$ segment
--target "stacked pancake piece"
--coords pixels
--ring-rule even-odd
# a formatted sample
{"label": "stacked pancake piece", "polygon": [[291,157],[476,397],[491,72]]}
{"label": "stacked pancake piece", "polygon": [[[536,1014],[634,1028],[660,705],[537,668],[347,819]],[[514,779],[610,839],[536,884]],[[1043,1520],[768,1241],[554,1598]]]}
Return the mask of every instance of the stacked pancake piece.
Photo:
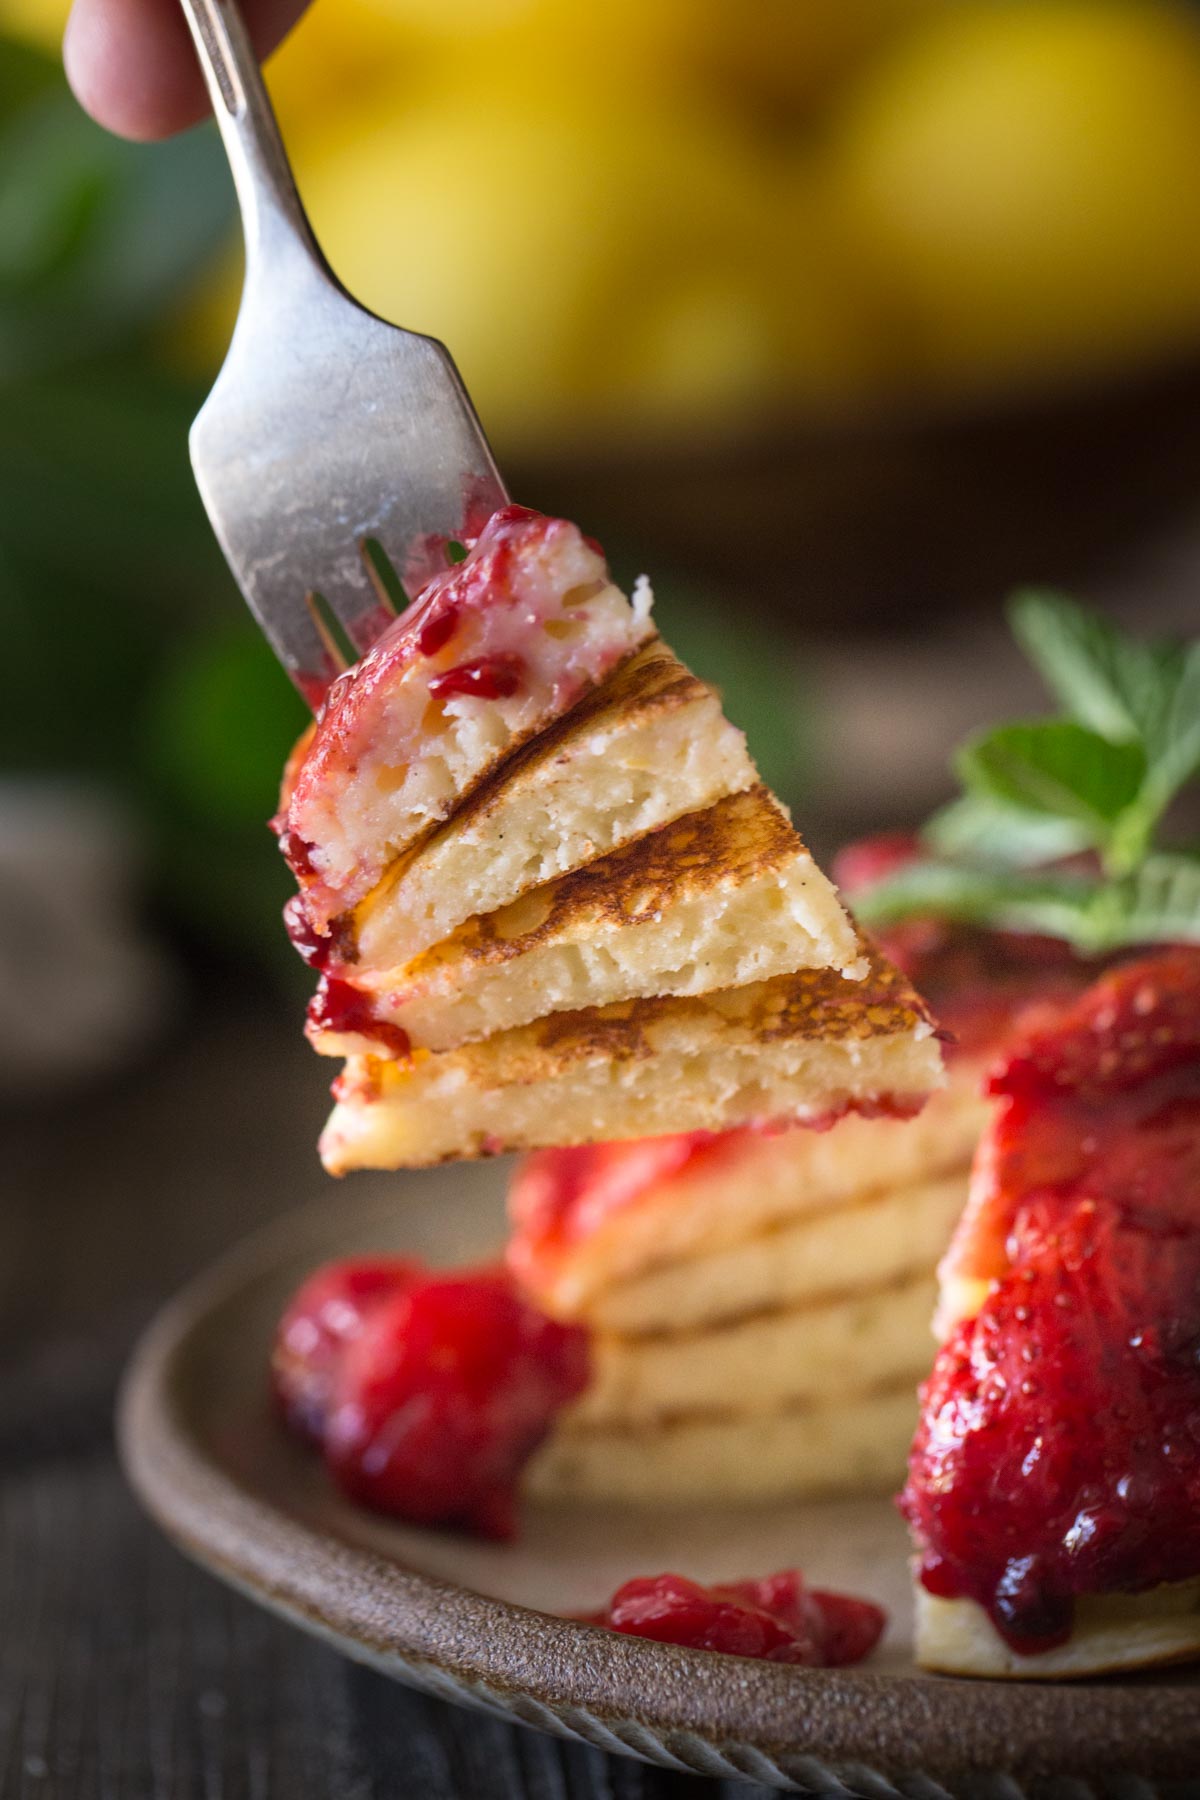
{"label": "stacked pancake piece", "polygon": [[929,1366],[935,1267],[964,1203],[971,1155],[984,1119],[976,1063],[960,1063],[916,1119],[845,1117],[830,1130],[685,1136],[537,1153],[520,1166],[511,1190],[510,1266],[541,1307],[591,1330],[593,1378],[588,1390],[564,1415],[531,1472],[531,1487],[545,1498],[606,1500],[645,1505],[804,1497],[851,1491],[885,1491],[899,1483],[916,1415],[916,1384]]}
{"label": "stacked pancake piece", "polygon": [[494,517],[460,562],[437,578],[335,690],[314,730],[292,756],[276,828],[301,890],[289,908],[289,930],[320,976],[307,1027],[316,1050],[347,1059],[321,1149],[327,1168],[419,1166],[455,1157],[651,1133],[821,1119],[882,1104],[913,1111],[940,1078],[940,1051],[922,1002],[859,934],[779,804],[759,781],[742,736],[723,716],[717,695],[685,669],[653,633],[644,583],[629,603],[610,582],[601,554],[571,525],[513,507]]}

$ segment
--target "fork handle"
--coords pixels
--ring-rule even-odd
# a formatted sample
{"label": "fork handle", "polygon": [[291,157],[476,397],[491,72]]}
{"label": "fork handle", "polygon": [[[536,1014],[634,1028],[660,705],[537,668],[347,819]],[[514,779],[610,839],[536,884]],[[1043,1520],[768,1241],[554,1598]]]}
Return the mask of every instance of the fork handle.
{"label": "fork handle", "polygon": [[273,110],[249,36],[235,0],[180,0],[200,61],[235,182],[245,233],[248,280],[259,266],[289,252],[300,251],[305,261],[325,277],[329,272],[302,205]]}

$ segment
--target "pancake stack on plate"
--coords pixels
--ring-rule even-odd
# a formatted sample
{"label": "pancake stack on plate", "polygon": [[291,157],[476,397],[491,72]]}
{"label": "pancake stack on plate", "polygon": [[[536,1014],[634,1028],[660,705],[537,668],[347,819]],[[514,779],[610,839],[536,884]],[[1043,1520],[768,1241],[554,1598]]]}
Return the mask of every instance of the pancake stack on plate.
{"label": "pancake stack on plate", "polygon": [[[510,1267],[543,1310],[591,1328],[594,1378],[588,1392],[567,1412],[531,1473],[542,1495],[662,1503],[893,1489],[900,1484],[917,1411],[916,1386],[929,1369],[937,1267],[966,1201],[974,1151],[989,1114],[982,1077],[1019,1020],[1078,991],[1089,971],[1065,946],[1007,938],[929,918],[892,932],[887,948],[919,983],[952,1035],[945,1086],[913,1121],[846,1116],[827,1131],[699,1135],[539,1152],[520,1165],[510,1191]],[[841,860],[847,870],[872,849],[866,844]]]}
{"label": "pancake stack on plate", "polygon": [[803,1497],[897,1486],[916,1417],[916,1385],[929,1366],[936,1266],[964,1204],[971,1155],[985,1116],[972,1066],[952,1068],[951,1081],[913,1121],[848,1117],[827,1132],[735,1133],[544,1151],[525,1160],[512,1183],[510,1266],[545,1311],[586,1324],[592,1332],[593,1380],[586,1394],[566,1412],[530,1474],[533,1489],[546,1497],[610,1499],[642,1504]]}
{"label": "pancake stack on plate", "polygon": [[513,507],[494,517],[462,559],[435,578],[368,655],[336,684],[322,715],[290,761],[276,828],[300,888],[287,913],[293,940],[320,974],[307,1031],[319,1052],[347,1058],[321,1152],[330,1171],[424,1165],[457,1157],[647,1134],[819,1121],[879,1106],[912,1113],[941,1078],[940,1051],[928,1013],[906,980],[863,940],[775,798],[760,783],[741,734],[722,715],[719,699],[654,636],[644,582],[629,602],[611,583],[600,552],[573,526]]}

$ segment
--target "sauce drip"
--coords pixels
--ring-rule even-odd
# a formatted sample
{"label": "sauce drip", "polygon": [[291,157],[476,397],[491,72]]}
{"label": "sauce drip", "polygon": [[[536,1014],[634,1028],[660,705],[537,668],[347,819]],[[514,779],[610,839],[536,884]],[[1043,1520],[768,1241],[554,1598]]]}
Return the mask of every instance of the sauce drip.
{"label": "sauce drip", "polygon": [[283,917],[286,933],[305,965],[322,972],[327,966],[333,950],[332,936],[322,936],[316,932],[310,921],[302,895],[296,893],[284,904]]}
{"label": "sauce drip", "polygon": [[307,1014],[309,1022],[318,1029],[335,1033],[358,1034],[372,1039],[390,1056],[398,1060],[406,1059],[411,1051],[411,1041],[403,1028],[375,1017],[368,997],[350,983],[327,974],[322,974],[317,990],[309,1004]]}

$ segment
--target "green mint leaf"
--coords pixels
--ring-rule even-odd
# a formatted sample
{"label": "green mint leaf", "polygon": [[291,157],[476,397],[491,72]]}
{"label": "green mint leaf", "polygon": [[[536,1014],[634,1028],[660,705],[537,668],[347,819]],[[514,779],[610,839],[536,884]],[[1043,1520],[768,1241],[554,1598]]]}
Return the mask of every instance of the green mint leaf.
{"label": "green mint leaf", "polygon": [[1183,853],[1161,853],[1149,856],[1132,877],[1111,889],[1111,926],[1117,934],[1112,945],[1187,942],[1200,942],[1200,857]]}
{"label": "green mint leaf", "polygon": [[1200,641],[1183,650],[1174,651],[1168,663],[1164,657],[1164,691],[1162,708],[1153,728],[1145,734],[1149,768],[1147,782],[1147,801],[1161,814],[1177,792],[1200,769]]}
{"label": "green mint leaf", "polygon": [[908,865],[854,899],[855,913],[869,926],[885,927],[913,916],[927,915],[990,928],[1047,934],[1074,943],[1088,934],[1087,911],[1096,889],[1096,881],[1077,876],[1010,872],[981,869],[944,862],[927,862]]}
{"label": "green mint leaf", "polygon": [[[1103,619],[1054,594],[1025,593],[1012,603],[1013,628],[1070,717],[1013,724],[982,734],[960,749],[955,764],[966,791],[929,821],[922,838],[933,859],[901,868],[856,901],[864,921],[885,927],[912,916],[933,916],[995,930],[1044,933],[1059,938],[1087,957],[1154,942],[1200,942],[1200,854],[1156,851],[1154,835],[1172,799],[1200,770],[1200,645],[1138,644]],[[1100,852],[1102,873],[1061,866],[1063,860],[1088,847]]]}
{"label": "green mint leaf", "polygon": [[1030,811],[1010,805],[981,792],[964,794],[933,815],[922,830],[922,839],[938,857],[978,862],[985,867],[1027,868],[1050,863],[1091,847],[1089,830],[1075,820]]}
{"label": "green mint leaf", "polygon": [[1092,956],[1152,943],[1200,942],[1200,856],[1162,853],[1150,856],[1134,874],[1120,881],[1102,881],[1078,876],[986,870],[936,861],[909,865],[857,898],[856,913],[868,926],[887,927],[914,916],[929,915],[989,929],[1050,935],[1069,943],[1082,955]]}
{"label": "green mint leaf", "polygon": [[1101,849],[1108,848],[1117,821],[1138,799],[1146,774],[1146,755],[1137,743],[1114,743],[1074,721],[1056,720],[1003,726],[967,743],[956,756],[956,767],[968,792],[982,794],[1009,807],[1072,822],[1086,832],[1089,843]]}
{"label": "green mint leaf", "polygon": [[1027,589],[1014,596],[1009,607],[1010,624],[1020,645],[1057,699],[1075,720],[1106,738],[1124,742],[1148,737],[1157,729],[1170,683],[1169,671],[1164,665],[1171,652],[1128,636],[1102,616],[1056,593]]}
{"label": "green mint leaf", "polygon": [[1151,849],[1158,824],[1177,793],[1194,776],[1200,763],[1200,643],[1187,648],[1164,648],[1160,653],[1161,691],[1157,715],[1146,719],[1143,736],[1148,768],[1140,793],[1117,824],[1105,853],[1110,872],[1123,876],[1133,871]]}
{"label": "green mint leaf", "polygon": [[447,541],[445,551],[447,562],[452,565],[456,565],[464,561],[467,555],[467,549],[461,541],[451,539]]}

